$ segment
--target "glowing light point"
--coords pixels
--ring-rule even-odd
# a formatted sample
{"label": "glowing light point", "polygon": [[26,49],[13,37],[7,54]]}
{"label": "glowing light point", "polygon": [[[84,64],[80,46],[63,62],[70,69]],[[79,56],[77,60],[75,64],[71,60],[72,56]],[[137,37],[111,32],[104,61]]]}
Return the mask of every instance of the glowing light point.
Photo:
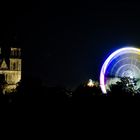
{"label": "glowing light point", "polygon": [[92,87],[94,86],[94,81],[93,83],[92,79],[88,79],[90,80],[88,81],[87,86]]}

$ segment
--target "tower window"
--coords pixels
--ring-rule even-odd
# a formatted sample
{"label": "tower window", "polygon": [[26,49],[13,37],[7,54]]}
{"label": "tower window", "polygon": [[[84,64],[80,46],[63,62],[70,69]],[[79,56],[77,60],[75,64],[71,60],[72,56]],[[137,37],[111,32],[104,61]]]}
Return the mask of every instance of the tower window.
{"label": "tower window", "polygon": [[13,70],[16,70],[16,63],[13,63]]}

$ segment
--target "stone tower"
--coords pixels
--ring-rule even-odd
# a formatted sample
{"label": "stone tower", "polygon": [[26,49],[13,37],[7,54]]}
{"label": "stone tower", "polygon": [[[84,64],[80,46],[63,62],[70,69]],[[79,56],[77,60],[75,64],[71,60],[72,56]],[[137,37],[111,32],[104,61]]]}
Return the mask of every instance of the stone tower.
{"label": "stone tower", "polygon": [[19,48],[11,48],[10,57],[10,70],[13,71],[21,71],[21,49]]}
{"label": "stone tower", "polygon": [[9,82],[13,84],[14,84],[18,83],[21,79],[21,49],[19,48],[11,48],[10,57],[10,62],[9,71],[11,71],[11,75],[10,80]]}
{"label": "stone tower", "polygon": [[[0,75],[4,75],[4,80],[5,78],[6,83],[5,87],[3,91],[4,95],[6,93],[9,93],[15,91],[17,86],[18,82],[20,82],[21,78],[21,67],[22,63],[21,56],[21,49],[19,48],[10,48],[9,64],[3,57],[0,61]],[[0,49],[0,56],[1,54],[1,47]]]}

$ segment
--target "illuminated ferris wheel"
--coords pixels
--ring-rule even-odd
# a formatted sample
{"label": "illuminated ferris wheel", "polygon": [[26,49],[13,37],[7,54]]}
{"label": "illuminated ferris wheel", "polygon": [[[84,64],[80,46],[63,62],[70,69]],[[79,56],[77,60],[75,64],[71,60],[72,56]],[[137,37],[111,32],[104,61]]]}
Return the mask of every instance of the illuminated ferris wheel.
{"label": "illuminated ferris wheel", "polygon": [[107,90],[108,92],[110,88],[109,88],[111,84],[116,84],[117,81],[120,81],[121,78],[126,77],[130,78],[131,79],[137,79],[137,81],[136,88],[140,88],[140,54],[140,49],[132,47],[126,47],[117,50],[110,55],[105,61],[101,69],[100,76],[100,85],[103,93],[107,93]]}

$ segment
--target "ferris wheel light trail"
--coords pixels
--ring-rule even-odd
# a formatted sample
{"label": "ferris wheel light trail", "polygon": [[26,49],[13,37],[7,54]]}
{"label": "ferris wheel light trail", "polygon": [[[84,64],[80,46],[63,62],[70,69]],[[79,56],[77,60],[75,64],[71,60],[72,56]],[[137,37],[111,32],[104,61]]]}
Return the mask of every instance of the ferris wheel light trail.
{"label": "ferris wheel light trail", "polygon": [[109,64],[114,58],[115,57],[119,55],[125,54],[129,52],[132,53],[139,55],[140,55],[140,49],[132,47],[125,47],[120,49],[119,49],[112,53],[105,61],[101,69],[100,76],[100,86],[103,93],[106,94],[107,93],[106,86],[105,76],[107,68],[109,65]]}

